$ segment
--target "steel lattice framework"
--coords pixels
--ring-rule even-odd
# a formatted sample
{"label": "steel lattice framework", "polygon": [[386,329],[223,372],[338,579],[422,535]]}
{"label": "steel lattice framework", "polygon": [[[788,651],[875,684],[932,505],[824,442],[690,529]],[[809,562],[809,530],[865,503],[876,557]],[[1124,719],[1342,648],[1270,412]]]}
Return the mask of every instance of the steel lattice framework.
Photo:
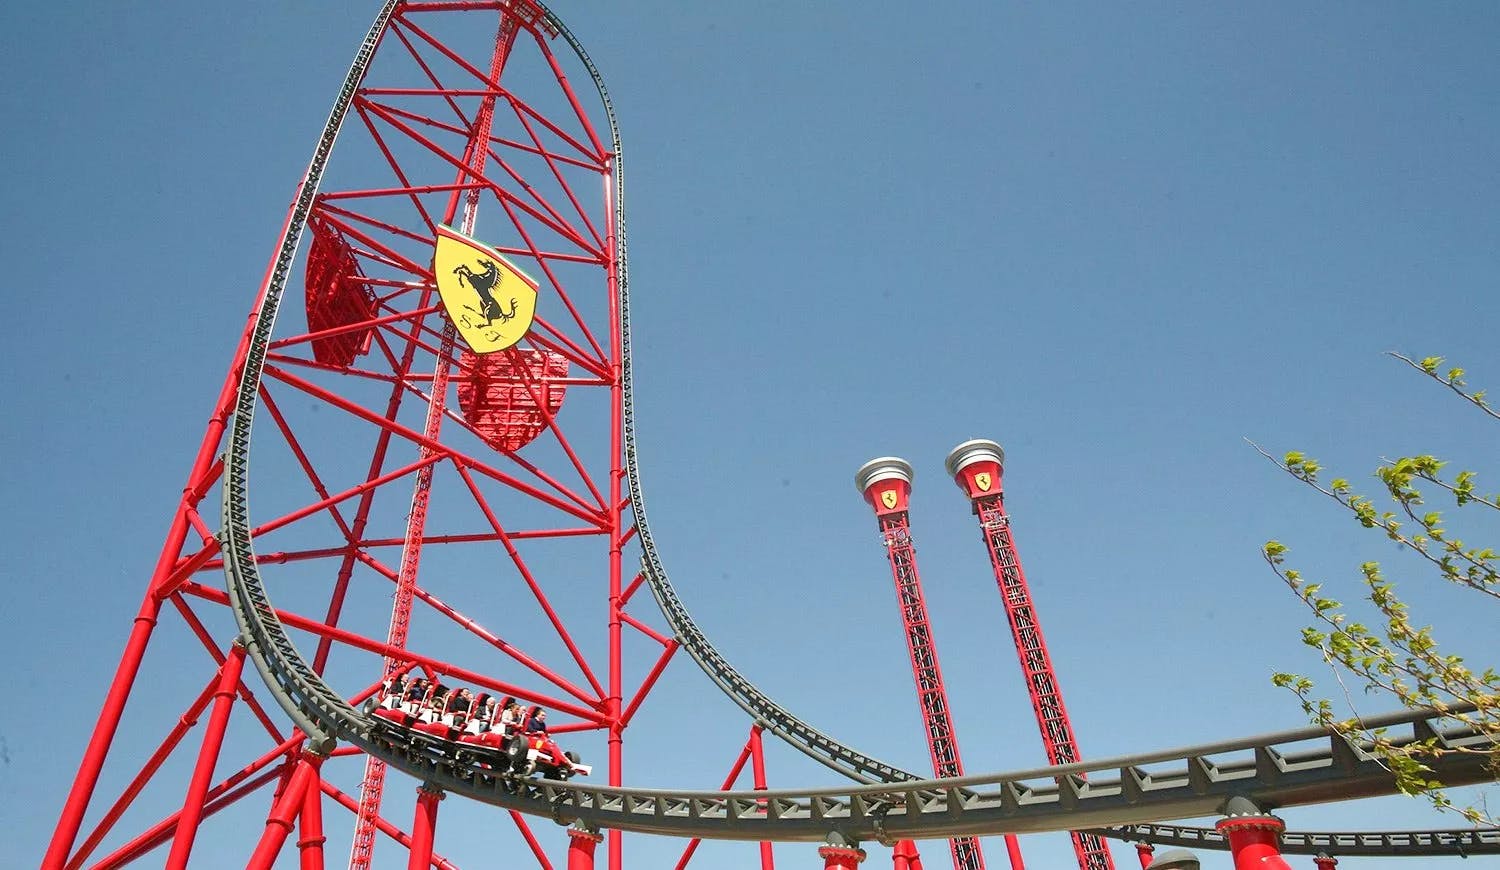
{"label": "steel lattice framework", "polygon": [[[876,513],[882,540],[890,564],[924,726],[934,775],[939,778],[962,777],[963,766],[951,719],[951,709],[933,639],[910,530],[909,503],[913,473],[910,464],[898,457],[881,457],[868,462],[857,471],[854,482]],[[976,838],[962,837],[950,840],[950,851],[955,870],[981,870],[985,866],[981,846]],[[1013,835],[1007,837],[1013,867],[1022,867],[1018,845]]]}
{"label": "steel lattice framework", "polygon": [[[188,475],[163,547],[42,865],[47,869],[126,866],[171,843],[165,866],[185,867],[203,823],[232,804],[263,794],[271,809],[246,866],[270,867],[294,827],[303,867],[323,867],[323,809],[328,800],[357,814],[351,864],[371,863],[370,829],[406,848],[410,867],[453,867],[432,849],[439,797],[446,792],[508,809],[520,845],[548,865],[528,817],[569,824],[569,854],[592,863],[593,845],[607,837],[609,866],[622,866],[621,831],[757,841],[893,840],[1127,824],[1211,813],[1233,795],[1272,807],[1391,792],[1393,779],[1365,750],[1311,729],[1186,750],[957,780],[924,781],[832,739],[769,699],[716,651],[687,613],[666,575],[646,521],[632,419],[629,298],[619,131],[599,73],[561,21],[532,0],[386,0],[358,51],[291,206]],[[361,709],[388,675],[416,672],[543,705],[561,715],[558,730],[603,746],[605,783],[520,782],[483,762],[443,752]],[[724,788],[755,760],[755,791],[693,792],[623,788],[623,734],[679,648],[756,721]],[[431,266],[436,232],[455,221],[536,276],[537,319],[518,345],[486,358],[455,342]],[[105,761],[141,676],[189,682],[185,709],[108,805],[95,801]],[[766,730],[862,785],[841,789],[766,791],[759,739]],[[1488,740],[1427,712],[1373,720],[1460,749],[1436,771],[1453,785],[1482,779]],[[131,807],[208,713],[177,812],[139,829],[117,832]],[[409,832],[389,819],[378,765],[396,766],[421,782]],[[145,662],[156,628],[167,619],[203,650],[202,658]],[[367,756],[370,764],[360,796],[340,791],[325,770]],[[234,711],[255,736],[250,760],[221,775],[221,755],[246,749],[226,731]],[[669,628],[662,632],[628,611],[643,586],[655,597]],[[288,720],[273,715],[242,677],[249,661]],[[596,86],[600,108],[587,111],[567,72]],[[282,306],[301,278],[303,318]],[[643,569],[627,583],[626,552],[638,549]],[[203,503],[218,489],[218,526]]]}
{"label": "steel lattice framework", "polygon": [[[971,500],[974,513],[978,519],[1049,763],[1064,766],[1079,761],[1080,755],[1029,588],[1024,577],[1003,499],[1003,451],[996,442],[979,439],[962,443],[951,451],[945,463],[947,471]],[[1074,831],[1071,835],[1080,870],[1113,870],[1113,861],[1105,843],[1097,835]]]}

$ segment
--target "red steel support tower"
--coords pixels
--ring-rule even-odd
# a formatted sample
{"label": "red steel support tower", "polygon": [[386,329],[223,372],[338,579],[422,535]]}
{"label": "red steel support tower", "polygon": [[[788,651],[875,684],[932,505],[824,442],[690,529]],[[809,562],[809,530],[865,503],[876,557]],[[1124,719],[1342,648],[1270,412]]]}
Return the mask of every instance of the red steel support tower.
{"label": "red steel support tower", "polygon": [[[944,467],[971,501],[974,514],[979,518],[981,529],[1002,598],[1050,765],[1060,765],[1078,761],[1079,753],[1014,542],[1004,505],[1002,482],[1004,451],[997,442],[978,438],[960,444],[948,454]],[[1071,833],[1080,870],[1114,870],[1111,856],[1102,840],[1093,834]]]}
{"label": "red steel support tower", "polygon": [[[260,678],[228,610],[218,521],[228,425],[237,417],[242,374],[257,360],[252,522],[258,570],[314,670],[358,706],[394,671],[545,707],[611,786],[623,784],[624,732],[680,645],[628,611],[640,583],[623,573],[636,533],[626,494],[626,307],[620,169],[613,119],[582,48],[532,1],[420,3],[386,0],[357,52],[281,228],[237,343],[138,610],[128,614],[128,639],[42,862],[43,869],[202,864],[267,867],[291,859],[286,843],[296,826],[303,867],[340,853],[351,821],[353,866],[455,866],[438,848],[473,848],[465,837],[434,843],[438,792],[382,788],[382,773],[353,748],[310,741],[254,689]],[[463,329],[498,319],[470,301],[444,302],[436,250],[453,233],[472,240],[471,276],[506,260],[510,318],[522,283],[535,297],[507,346],[479,350]],[[547,832],[515,813],[487,834],[486,857],[548,865]],[[622,833],[608,830],[600,864],[623,867]],[[172,810],[153,824],[152,805]],[[559,832],[550,850],[571,848]]]}
{"label": "red steel support tower", "polygon": [[[925,724],[934,774],[939,777],[957,777],[964,773],[949,713],[950,708],[930,630],[927,608],[921,586],[908,522],[908,506],[913,472],[910,463],[896,457],[882,457],[867,462],[856,472],[855,485],[874,509],[890,562],[905,629],[905,636],[911,660],[919,703]],[[949,840],[955,870],[976,870],[985,866],[977,838],[965,837]],[[1019,851],[1012,836],[1006,840],[1012,851],[1012,863],[1019,870]]]}

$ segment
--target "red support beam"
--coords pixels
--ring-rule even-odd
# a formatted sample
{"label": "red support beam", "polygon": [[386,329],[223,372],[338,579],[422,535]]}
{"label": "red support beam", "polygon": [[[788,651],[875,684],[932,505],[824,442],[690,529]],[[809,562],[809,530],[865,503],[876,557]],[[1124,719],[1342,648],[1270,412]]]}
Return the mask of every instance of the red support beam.
{"label": "red support beam", "polygon": [[897,841],[893,850],[893,870],[922,870],[922,863],[915,842],[910,840]]}
{"label": "red support beam", "polygon": [[[761,733],[763,729],[757,724],[751,728],[748,741],[752,762],[753,789],[758,790],[766,790],[767,786],[764,753]],[[774,870],[774,857],[771,841],[762,841],[758,844],[762,870]],[[761,805],[764,812],[764,800]]]}
{"label": "red support beam", "polygon": [[857,870],[858,865],[866,859],[866,852],[856,846],[828,844],[820,847],[817,854],[824,861],[823,870]]}
{"label": "red support beam", "polygon": [[310,757],[304,756],[297,763],[293,773],[268,816],[265,829],[259,842],[246,865],[247,870],[270,870],[291,830],[304,802],[306,790],[319,779],[316,768]]}
{"label": "red support beam", "polygon": [[1155,847],[1151,843],[1139,842],[1134,844],[1137,851],[1138,859],[1143,870],[1149,866],[1153,858]]}
{"label": "red support beam", "polygon": [[[322,824],[322,803],[321,774],[319,769],[317,779],[306,790],[299,818],[299,839],[297,844],[300,858],[300,870],[324,870],[323,846],[326,840]],[[319,761],[314,758],[314,764],[319,766]]]}
{"label": "red support beam", "polygon": [[603,837],[593,830],[575,825],[568,828],[569,844],[567,870],[595,870],[595,859],[594,855],[597,845],[602,841]]}
{"label": "red support beam", "polygon": [[408,870],[425,870],[432,862],[438,804],[444,797],[441,791],[427,786],[423,786],[418,789],[418,796],[414,817],[408,861]]}
{"label": "red support beam", "polygon": [[1280,834],[1286,827],[1280,818],[1268,814],[1262,815],[1234,816],[1220,820],[1215,827],[1229,842],[1235,870],[1292,870],[1280,853]]}
{"label": "red support beam", "polygon": [[232,645],[228,656],[220,669],[219,679],[215,691],[212,711],[206,727],[201,750],[191,779],[170,852],[165,867],[169,870],[181,870],[186,867],[202,816],[207,795],[222,746],[228,720],[238,687],[246,653],[245,648],[237,642]]}

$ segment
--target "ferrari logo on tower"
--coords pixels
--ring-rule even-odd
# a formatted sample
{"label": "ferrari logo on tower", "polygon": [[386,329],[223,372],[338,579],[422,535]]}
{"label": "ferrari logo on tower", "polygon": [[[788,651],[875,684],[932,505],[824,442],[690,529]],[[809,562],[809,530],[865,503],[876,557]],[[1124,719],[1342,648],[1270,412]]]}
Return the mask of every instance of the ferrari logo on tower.
{"label": "ferrari logo on tower", "polygon": [[977,487],[980,491],[985,492],[989,491],[993,482],[991,474],[987,472],[980,472],[975,475],[974,480]]}
{"label": "ferrari logo on tower", "polygon": [[538,284],[495,250],[444,226],[438,226],[435,242],[433,266],[435,280],[447,314],[469,346],[478,354],[492,353],[515,345],[529,331],[535,312]]}
{"label": "ferrari logo on tower", "polygon": [[880,496],[881,503],[888,509],[894,509],[898,503],[899,497],[896,491],[893,489],[882,492]]}

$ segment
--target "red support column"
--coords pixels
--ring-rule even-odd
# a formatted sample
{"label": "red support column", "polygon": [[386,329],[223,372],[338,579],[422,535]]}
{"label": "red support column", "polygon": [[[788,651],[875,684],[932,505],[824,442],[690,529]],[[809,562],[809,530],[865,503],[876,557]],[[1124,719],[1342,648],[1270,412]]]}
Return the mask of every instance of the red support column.
{"label": "red support column", "polygon": [[[306,789],[300,817],[300,835],[298,845],[300,856],[300,870],[324,870],[323,845],[326,839],[323,832],[322,821],[322,784],[319,771],[318,778],[313,780]],[[321,760],[315,757],[312,760],[315,770],[319,767]]]}
{"label": "red support column", "polygon": [[1314,859],[1317,870],[1333,870],[1338,863],[1337,859],[1324,853],[1319,853]]}
{"label": "red support column", "polygon": [[269,870],[273,865],[303,805],[307,788],[319,778],[316,768],[311,756],[304,756],[298,763],[290,779],[269,814],[265,830],[246,866],[246,870]]}
{"label": "red support column", "polygon": [[[864,464],[855,475],[855,485],[875,511],[893,575],[921,712],[925,725],[934,775],[940,778],[963,776],[963,767],[931,630],[910,532],[908,508],[913,476],[911,464],[897,457],[881,457]],[[958,837],[949,841],[954,870],[984,870],[985,864],[978,838]],[[1013,835],[1007,835],[1007,843],[1018,860],[1019,848]],[[1022,864],[1013,862],[1013,870],[1022,870]]]}
{"label": "red support column", "polygon": [[[134,624],[118,667],[53,836],[41,866],[45,870],[62,870],[71,850],[117,728],[161,607],[161,601],[148,592]],[[186,528],[185,518],[181,525]]]}
{"label": "red support column", "polygon": [[[973,512],[978,518],[1005,609],[1049,763],[1057,766],[1079,761],[1077,746],[1016,549],[1004,505],[1002,482],[1004,452],[998,443],[980,438],[959,444],[946,457],[945,468],[972,503]],[[1107,844],[1096,835],[1071,832],[1079,870],[1115,870]]]}
{"label": "red support column", "polygon": [[[189,512],[195,509],[216,478],[215,463],[249,345],[253,326],[272,279],[277,257],[273,255],[268,265],[210,419],[189,474],[146,593],[89,742],[41,866],[43,870],[61,870],[66,863],[132,689],[169,586],[189,530]],[[287,212],[280,238],[285,238],[294,216],[296,200],[301,191],[300,183]]]}
{"label": "red support column", "polygon": [[1149,867],[1154,853],[1154,844],[1139,842],[1134,844],[1137,851],[1139,861],[1143,869]]}
{"label": "red support column", "polygon": [[206,728],[199,756],[192,775],[169,855],[165,867],[171,870],[179,870],[186,867],[197,831],[202,818],[207,793],[210,787],[242,671],[246,651],[239,642],[234,642],[221,668],[214,695],[213,706]]}
{"label": "red support column", "polygon": [[915,842],[910,840],[903,840],[897,842],[893,850],[893,858],[894,870],[922,870],[922,863]]}
{"label": "red support column", "polygon": [[866,859],[866,852],[855,845],[838,845],[831,843],[821,846],[818,851],[818,856],[824,860],[823,870],[854,870]]}
{"label": "red support column", "polygon": [[597,846],[604,838],[595,830],[576,824],[568,828],[569,844],[567,870],[594,870],[595,865],[594,854]]}
{"label": "red support column", "polygon": [[431,865],[438,803],[445,796],[439,789],[426,785],[418,787],[418,798],[412,830],[408,864],[408,870],[424,870]]}
{"label": "red support column", "polygon": [[1285,823],[1275,816],[1266,814],[1262,815],[1238,815],[1220,820],[1216,825],[1216,829],[1225,835],[1229,843],[1234,862],[1235,870],[1291,870],[1290,866],[1282,857],[1279,850],[1280,833],[1285,829]]}
{"label": "red support column", "polygon": [[[765,790],[767,786],[761,731],[761,727],[757,725],[752,727],[748,742],[751,754],[752,764],[753,786],[755,790]],[[759,845],[762,870],[774,870],[774,856],[771,841],[761,841]]]}

